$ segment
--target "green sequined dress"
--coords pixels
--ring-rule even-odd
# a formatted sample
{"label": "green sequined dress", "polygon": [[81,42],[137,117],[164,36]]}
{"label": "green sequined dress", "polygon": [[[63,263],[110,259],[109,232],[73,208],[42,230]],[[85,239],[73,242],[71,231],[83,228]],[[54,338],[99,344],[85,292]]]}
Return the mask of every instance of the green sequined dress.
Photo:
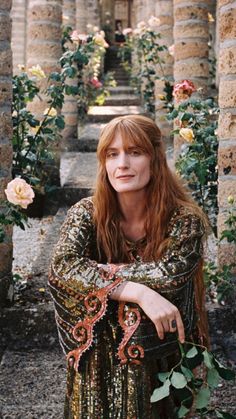
{"label": "green sequined dress", "polygon": [[142,250],[146,243],[144,239],[135,243],[127,242],[133,261],[114,274],[112,267],[107,271],[97,264],[106,262],[99,260],[96,244],[96,230],[93,220],[93,204],[91,198],[85,198],[71,208],[61,229],[60,239],[54,250],[49,277],[49,286],[55,306],[55,315],[60,343],[67,358],[67,387],[64,416],[65,419],[166,419],[175,417],[175,409],[171,395],[159,403],[151,403],[150,398],[153,391],[157,386],[157,372],[168,370],[176,362],[178,352],[175,334],[167,333],[163,341],[159,340],[155,327],[137,304],[120,302],[109,299],[109,293],[125,280],[141,283],[157,291],[179,308],[185,327],[186,334],[191,336],[196,323],[196,313],[194,307],[194,292],[193,281],[202,257],[202,239],[204,232],[200,219],[183,208],[176,209],[171,218],[168,227],[168,235],[171,239],[169,246],[160,260],[151,262],[142,262]]}

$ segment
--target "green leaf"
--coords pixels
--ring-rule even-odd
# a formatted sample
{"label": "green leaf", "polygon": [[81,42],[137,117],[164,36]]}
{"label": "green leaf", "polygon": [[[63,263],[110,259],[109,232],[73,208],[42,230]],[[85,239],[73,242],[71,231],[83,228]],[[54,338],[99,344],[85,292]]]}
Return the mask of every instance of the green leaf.
{"label": "green leaf", "polygon": [[207,367],[207,368],[212,369],[210,368],[214,368],[213,359],[213,357],[211,353],[210,353],[206,350],[202,353],[204,360],[204,362]]}
{"label": "green leaf", "polygon": [[228,419],[236,419],[236,416],[226,412],[216,410],[215,412],[217,417],[219,418]]}
{"label": "green leaf", "polygon": [[64,129],[65,125],[64,118],[60,116],[55,118],[55,122],[56,126],[60,129]]}
{"label": "green leaf", "polygon": [[178,409],[177,414],[178,418],[184,418],[185,416],[189,411],[190,410],[183,405],[180,405],[182,406]]}
{"label": "green leaf", "polygon": [[173,387],[178,388],[182,388],[186,386],[187,382],[187,381],[184,375],[178,372],[173,372],[172,376],[171,377],[171,383]]}
{"label": "green leaf", "polygon": [[195,403],[196,407],[196,409],[201,409],[205,408],[208,404],[210,399],[210,391],[208,387],[205,387],[200,390],[196,397]]}
{"label": "green leaf", "polygon": [[194,358],[198,353],[198,352],[195,346],[194,346],[186,353],[186,357],[189,358]]}
{"label": "green leaf", "polygon": [[215,357],[214,360],[215,367],[217,370],[220,376],[221,377],[226,380],[233,380],[235,378],[235,374],[232,370],[225,368]]}
{"label": "green leaf", "polygon": [[158,373],[158,378],[161,382],[165,382],[168,377],[169,377],[170,373],[168,372],[160,372],[162,373]]}
{"label": "green leaf", "polygon": [[181,364],[181,369],[183,373],[187,379],[191,379],[194,378],[194,375],[191,370],[187,368],[182,365]]}
{"label": "green leaf", "polygon": [[214,368],[212,368],[208,370],[207,377],[207,382],[210,387],[216,388],[219,382],[219,377],[220,379],[218,371]]}
{"label": "green leaf", "polygon": [[164,384],[160,387],[155,389],[151,397],[151,403],[157,402],[157,401],[161,400],[166,397],[169,396],[170,392],[170,381],[171,380],[167,379]]}

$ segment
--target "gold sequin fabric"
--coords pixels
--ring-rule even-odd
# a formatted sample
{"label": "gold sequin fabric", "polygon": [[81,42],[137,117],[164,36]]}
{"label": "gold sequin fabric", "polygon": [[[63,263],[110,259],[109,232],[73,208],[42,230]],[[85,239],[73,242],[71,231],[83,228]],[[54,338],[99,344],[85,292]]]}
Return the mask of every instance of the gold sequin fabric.
{"label": "gold sequin fabric", "polygon": [[67,378],[67,390],[64,415],[65,419],[166,419],[175,417],[175,407],[171,396],[158,403],[150,403],[150,397],[157,384],[157,372],[166,371],[177,362],[178,352],[175,333],[167,333],[163,341],[159,340],[155,327],[137,304],[119,302],[109,299],[109,293],[126,280],[141,283],[157,291],[179,308],[184,322],[186,334],[191,336],[196,323],[196,315],[194,307],[194,276],[202,256],[202,239],[204,232],[200,219],[183,208],[177,208],[170,220],[168,228],[169,246],[160,260],[151,262],[142,262],[142,251],[147,242],[145,238],[135,243],[127,241],[131,257],[131,263],[125,265],[115,274],[112,265],[107,264],[105,268],[101,267],[96,244],[96,228],[93,222],[93,204],[91,198],[85,198],[71,208],[61,229],[60,238],[55,248],[49,274],[49,285],[55,308],[55,315],[60,343],[67,358],[68,367]]}

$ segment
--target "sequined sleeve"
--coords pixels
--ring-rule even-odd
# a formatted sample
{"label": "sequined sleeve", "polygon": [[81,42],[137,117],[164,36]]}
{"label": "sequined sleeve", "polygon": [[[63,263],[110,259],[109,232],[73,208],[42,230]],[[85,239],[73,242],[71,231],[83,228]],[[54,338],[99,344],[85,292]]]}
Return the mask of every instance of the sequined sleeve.
{"label": "sequined sleeve", "polygon": [[91,244],[95,237],[93,239],[94,227],[92,217],[92,213],[93,205],[91,199],[87,198],[82,200],[71,208],[61,229],[60,239],[55,248],[51,264],[49,275],[49,285],[51,294],[55,304],[56,320],[61,344],[69,360],[74,363],[75,370],[77,369],[82,354],[91,346],[93,339],[93,327],[105,314],[107,307],[107,299],[110,292],[124,280],[114,274],[112,265],[108,265],[105,271],[91,258],[92,250]]}
{"label": "sequined sleeve", "polygon": [[181,216],[177,217],[171,221],[169,228],[169,236],[170,241],[168,246],[161,259],[156,262],[150,262],[146,263],[138,261],[134,263],[126,265],[119,271],[119,275],[131,281],[141,283],[164,294],[182,287],[187,281],[193,277],[203,253],[202,239],[204,234],[204,229],[200,220],[196,215],[190,214],[184,214]]}

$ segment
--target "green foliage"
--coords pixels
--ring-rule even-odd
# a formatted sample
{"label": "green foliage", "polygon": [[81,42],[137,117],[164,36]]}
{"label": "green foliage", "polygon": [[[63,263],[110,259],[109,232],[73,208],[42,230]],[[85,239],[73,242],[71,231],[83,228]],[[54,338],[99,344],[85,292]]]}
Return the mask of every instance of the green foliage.
{"label": "green foliage", "polygon": [[225,221],[225,224],[228,228],[224,230],[221,232],[220,241],[226,239],[228,243],[234,243],[236,246],[236,209],[232,207],[232,208],[229,212],[228,217]]}
{"label": "green foliage", "polygon": [[[163,399],[171,393],[174,399],[178,404],[174,412],[178,418],[184,418],[191,411],[198,414],[202,417],[209,411],[209,405],[211,393],[218,385],[220,378],[227,380],[233,380],[235,376],[234,372],[224,367],[204,346],[195,344],[191,342],[187,342],[183,345],[179,343],[180,351],[180,360],[170,371],[158,373],[157,377],[160,384],[154,391],[151,397],[151,402],[153,403]],[[217,417],[231,417],[228,413],[217,411]],[[202,372],[202,367],[205,364],[206,374]],[[196,367],[201,367],[201,370],[197,369]],[[197,377],[197,370],[200,375]],[[219,416],[221,415],[228,415],[230,416]]]}
{"label": "green foliage", "polygon": [[62,108],[63,98],[61,91],[57,85],[50,85],[46,91],[48,98],[48,106],[41,121],[34,116],[28,108],[29,103],[33,101],[36,97],[40,97],[40,93],[36,77],[30,78],[26,72],[22,72],[21,74],[13,77],[13,112],[12,116],[13,122],[13,137],[12,141],[13,147],[13,163],[12,174],[13,178],[20,176],[36,189],[42,193],[44,192],[44,186],[47,184],[48,178],[43,168],[53,160],[53,156],[50,150],[52,143],[58,139],[59,132],[64,126],[64,121],[62,116],[58,115],[56,109]]}
{"label": "green foliage", "polygon": [[2,206],[1,204],[0,221],[0,243],[4,242],[5,236],[5,228],[6,226],[15,225],[19,226],[21,229],[25,230],[25,226],[27,223],[27,217],[26,215],[19,206],[13,204],[7,201],[4,201]]}
{"label": "green foliage", "polygon": [[[220,304],[225,304],[225,302],[234,301],[235,299],[235,284],[234,273],[236,265],[235,263],[225,264],[219,267],[213,262],[207,262],[204,266],[204,280],[208,291],[208,295],[212,298],[217,300]],[[219,239],[219,243],[224,240],[231,244],[235,245],[235,255],[236,253],[236,220],[235,209],[233,206],[234,200],[229,196],[228,201],[232,207],[229,209],[228,216],[225,221],[225,226],[229,227],[222,231]]]}
{"label": "green foliage", "polygon": [[[153,118],[155,115],[155,80],[159,78],[156,70],[158,65],[163,78],[164,76],[164,72],[162,68],[163,60],[159,54],[168,48],[164,45],[160,45],[159,40],[161,38],[161,34],[150,28],[146,28],[137,34],[132,36],[127,36],[124,44],[120,49],[119,55],[123,62],[124,67],[131,76],[131,85],[135,86],[138,92],[142,94],[145,109]],[[137,65],[136,69],[131,62],[131,52],[133,51]]]}
{"label": "green foliage", "polygon": [[219,267],[212,262],[209,262],[204,264],[204,279],[208,292],[209,296],[214,300],[216,299],[219,303],[223,304],[227,301],[234,301],[235,293],[235,288],[233,270],[235,268],[235,264],[224,265]]}
{"label": "green foliage", "polygon": [[172,104],[170,107],[170,112],[167,116],[168,120],[174,120],[177,127],[174,132],[175,134],[182,133],[181,128],[189,128],[193,134],[193,139],[182,146],[180,154],[176,162],[176,168],[178,173],[186,180],[194,198],[208,215],[210,221],[214,232],[217,233],[217,215],[218,211],[217,200],[217,182],[218,178],[217,163],[218,142],[216,134],[217,124],[216,117],[218,113],[218,109],[213,99],[209,99],[203,100],[190,98],[181,103],[174,110]]}

